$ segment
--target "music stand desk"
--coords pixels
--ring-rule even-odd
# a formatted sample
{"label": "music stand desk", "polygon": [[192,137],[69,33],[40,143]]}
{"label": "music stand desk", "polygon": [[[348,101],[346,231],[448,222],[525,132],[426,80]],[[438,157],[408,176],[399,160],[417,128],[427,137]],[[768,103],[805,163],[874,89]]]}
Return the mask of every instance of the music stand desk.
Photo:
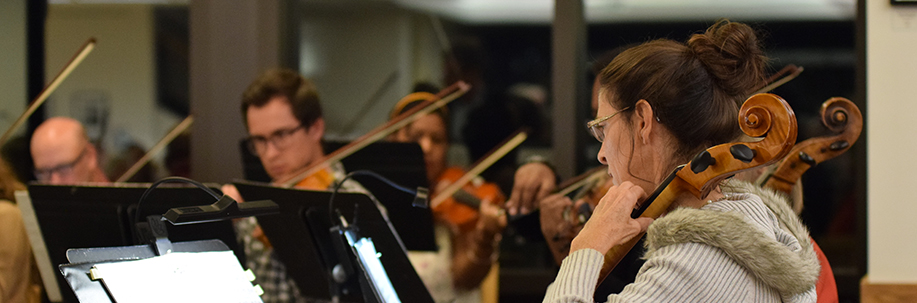
{"label": "music stand desk", "polygon": [[[256,217],[265,234],[270,240],[276,254],[286,266],[288,275],[292,277],[304,296],[323,299],[331,299],[330,271],[333,266],[341,261],[342,256],[335,253],[330,230],[332,226],[329,211],[330,192],[280,188],[259,184],[240,182],[234,182],[240,194],[247,200],[260,200],[269,199],[280,205],[280,214]],[[400,238],[380,209],[370,197],[364,194],[339,192],[335,197],[334,208],[339,210],[346,219],[358,228],[361,236],[370,238],[381,255],[380,259],[394,288],[403,302],[432,302],[432,298],[409,261]],[[360,294],[353,294],[342,297],[342,301],[362,301]],[[419,226],[416,228],[433,228],[429,226]],[[354,221],[355,209],[358,214]]]}

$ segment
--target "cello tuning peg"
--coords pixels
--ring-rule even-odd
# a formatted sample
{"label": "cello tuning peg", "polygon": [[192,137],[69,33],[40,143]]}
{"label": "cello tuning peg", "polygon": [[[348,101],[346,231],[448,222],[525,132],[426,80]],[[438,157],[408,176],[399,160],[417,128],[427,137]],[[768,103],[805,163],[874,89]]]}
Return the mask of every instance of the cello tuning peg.
{"label": "cello tuning peg", "polygon": [[833,151],[843,150],[844,149],[850,146],[848,142],[844,140],[841,140],[830,144],[829,149]]}
{"label": "cello tuning peg", "polygon": [[798,155],[799,159],[810,166],[814,166],[817,165],[816,160],[806,153],[802,151],[800,151]]}
{"label": "cello tuning peg", "polygon": [[736,159],[741,161],[745,163],[748,163],[752,161],[756,154],[756,152],[747,146],[743,144],[738,144],[730,147],[730,152],[732,156]]}
{"label": "cello tuning peg", "polygon": [[710,165],[714,165],[716,162],[715,158],[713,158],[709,152],[705,150],[698,154],[691,162],[691,170],[696,174],[702,172],[707,169]]}

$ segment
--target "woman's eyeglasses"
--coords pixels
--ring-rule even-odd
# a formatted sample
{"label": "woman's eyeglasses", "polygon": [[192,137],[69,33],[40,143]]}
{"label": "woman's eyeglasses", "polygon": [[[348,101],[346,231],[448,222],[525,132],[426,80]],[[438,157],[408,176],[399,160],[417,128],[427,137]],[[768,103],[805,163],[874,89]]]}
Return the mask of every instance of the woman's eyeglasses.
{"label": "woman's eyeglasses", "polygon": [[606,116],[598,118],[587,123],[587,128],[590,132],[599,142],[603,142],[605,137],[604,128],[604,124],[602,123],[625,110],[629,109],[629,107],[625,107],[625,108]]}

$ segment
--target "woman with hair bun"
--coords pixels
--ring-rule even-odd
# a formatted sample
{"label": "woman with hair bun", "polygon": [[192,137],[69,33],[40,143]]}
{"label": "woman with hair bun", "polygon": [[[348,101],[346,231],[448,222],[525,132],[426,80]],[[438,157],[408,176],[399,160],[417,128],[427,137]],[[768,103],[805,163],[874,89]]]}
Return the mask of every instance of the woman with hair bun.
{"label": "woman with hair bun", "polygon": [[[668,40],[650,41],[622,52],[602,72],[597,119],[589,123],[590,130],[602,145],[597,156],[615,182],[599,203],[590,219],[572,242],[569,256],[565,258],[555,281],[547,290],[544,302],[591,302],[606,252],[614,246],[623,244],[643,231],[647,232],[645,262],[633,283],[607,298],[609,302],[816,302],[815,284],[819,271],[819,264],[805,228],[782,197],[747,183],[724,181],[704,199],[685,194],[676,198],[667,214],[656,220],[630,217],[632,209],[661,183],[677,165],[686,163],[699,152],[718,144],[736,141],[741,133],[736,119],[740,105],[765,80],[764,71],[766,61],[754,31],[748,25],[720,20],[702,34],[695,34],[685,43]],[[679,236],[669,236],[676,230]]]}

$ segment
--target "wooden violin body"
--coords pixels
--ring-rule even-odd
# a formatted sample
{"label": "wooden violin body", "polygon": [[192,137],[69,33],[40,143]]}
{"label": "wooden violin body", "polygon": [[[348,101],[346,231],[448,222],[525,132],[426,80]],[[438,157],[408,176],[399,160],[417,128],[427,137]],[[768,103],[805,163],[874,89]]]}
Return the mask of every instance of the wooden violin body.
{"label": "wooden violin body", "polygon": [[[759,141],[747,143],[728,143],[714,146],[700,153],[690,162],[675,169],[663,183],[633,212],[632,217],[643,217],[658,218],[668,210],[680,195],[689,193],[698,198],[703,199],[725,179],[737,173],[755,168],[759,166],[772,164],[787,155],[795,143],[797,134],[797,125],[794,113],[784,99],[772,94],[758,94],[748,98],[740,109],[738,117],[740,127],[746,135],[757,138],[764,138]],[[615,246],[606,253],[603,267],[600,274],[599,284],[603,280],[639,240],[642,233],[624,244]]]}
{"label": "wooden violin body", "polygon": [[301,189],[318,190],[325,190],[331,188],[335,181],[333,174],[328,171],[327,169],[323,169],[316,172],[311,175],[304,178],[299,181],[294,187]]}
{"label": "wooden violin body", "polygon": [[[464,185],[460,189],[437,205],[432,210],[435,217],[450,223],[458,227],[463,232],[472,230],[474,227],[479,215],[479,206],[483,201],[500,205],[505,201],[505,197],[497,185],[492,183],[473,180]],[[434,193],[438,195],[441,190],[458,181],[467,173],[463,170],[456,167],[450,167],[443,172],[437,182]]]}

